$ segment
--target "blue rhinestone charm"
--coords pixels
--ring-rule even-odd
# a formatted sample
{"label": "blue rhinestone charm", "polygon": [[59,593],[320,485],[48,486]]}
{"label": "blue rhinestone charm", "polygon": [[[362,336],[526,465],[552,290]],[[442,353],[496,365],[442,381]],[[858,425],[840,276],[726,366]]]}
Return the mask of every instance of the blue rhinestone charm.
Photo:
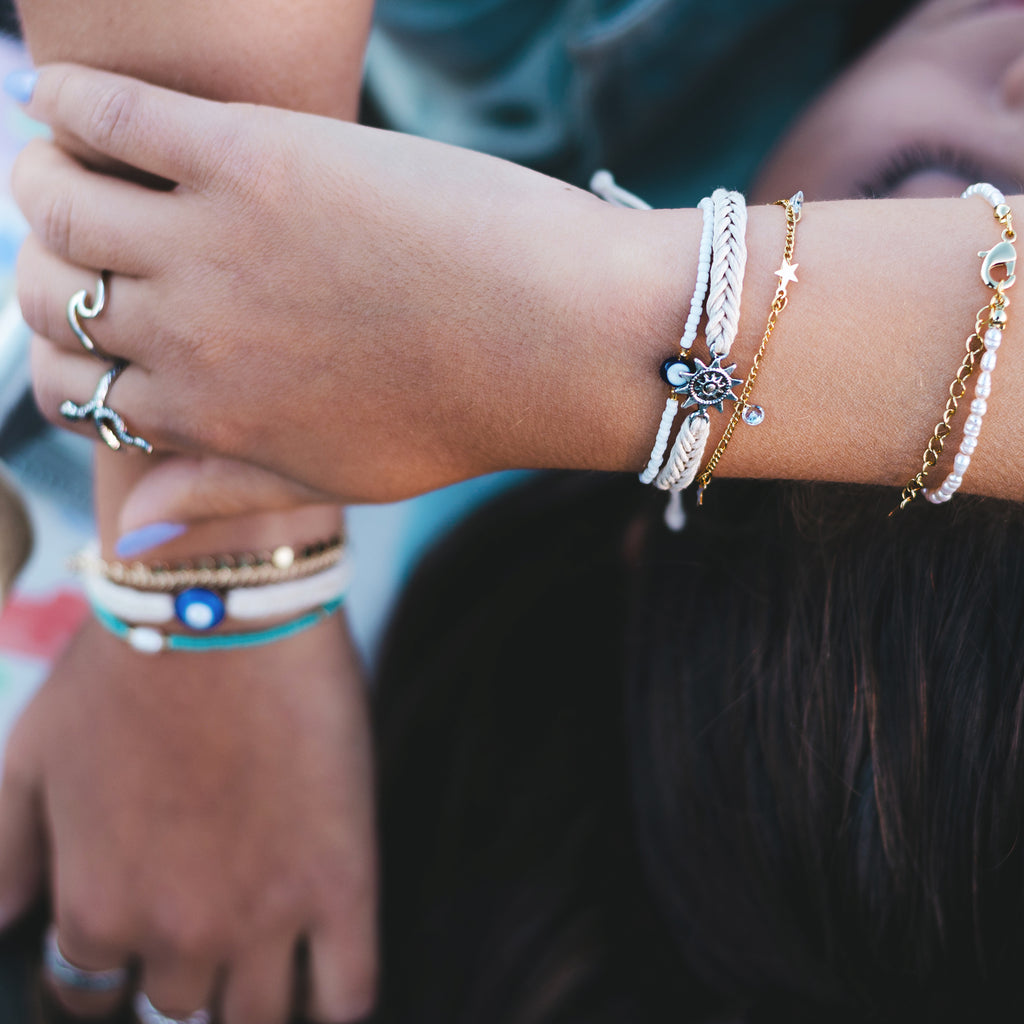
{"label": "blue rhinestone charm", "polygon": [[213,629],[222,621],[225,615],[225,607],[222,598],[213,591],[202,588],[190,588],[177,595],[174,604],[176,617],[187,628],[201,632]]}

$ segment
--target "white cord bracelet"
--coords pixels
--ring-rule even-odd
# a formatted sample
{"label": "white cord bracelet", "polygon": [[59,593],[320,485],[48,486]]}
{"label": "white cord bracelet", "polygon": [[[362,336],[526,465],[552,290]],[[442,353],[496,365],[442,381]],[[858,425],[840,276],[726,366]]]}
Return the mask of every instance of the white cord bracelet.
{"label": "white cord bracelet", "polygon": [[344,555],[338,563],[318,573],[299,579],[273,584],[220,591],[201,587],[190,587],[176,594],[139,590],[115,583],[96,572],[85,572],[84,587],[90,603],[121,620],[133,624],[158,624],[176,622],[195,632],[210,631],[225,619],[250,620],[289,617],[335,601],[346,593],[351,579],[351,565]]}
{"label": "white cord bracelet", "polygon": [[[702,233],[699,247],[697,277],[688,315],[680,341],[680,357],[688,357],[696,338],[709,284],[712,257],[713,213],[713,203],[709,196],[698,203],[703,215]],[[653,448],[647,465],[639,477],[641,483],[648,484],[653,482],[661,469],[672,425],[679,408],[679,402],[674,392],[666,401]]]}

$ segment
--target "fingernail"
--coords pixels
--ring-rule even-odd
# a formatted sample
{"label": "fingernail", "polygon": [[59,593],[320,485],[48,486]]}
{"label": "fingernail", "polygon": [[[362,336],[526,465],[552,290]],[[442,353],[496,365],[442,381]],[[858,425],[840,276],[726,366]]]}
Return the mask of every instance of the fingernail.
{"label": "fingernail", "polygon": [[34,70],[17,70],[9,73],[4,80],[4,91],[12,98],[19,103],[26,104],[31,100],[38,77],[38,73]]}
{"label": "fingernail", "polygon": [[187,524],[168,522],[157,522],[139,528],[123,535],[115,544],[115,552],[119,558],[129,558],[181,536],[187,529]]}

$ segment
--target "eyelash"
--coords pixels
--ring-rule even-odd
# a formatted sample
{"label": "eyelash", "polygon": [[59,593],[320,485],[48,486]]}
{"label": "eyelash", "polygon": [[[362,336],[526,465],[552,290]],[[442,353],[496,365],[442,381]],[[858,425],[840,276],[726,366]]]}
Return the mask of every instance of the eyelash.
{"label": "eyelash", "polygon": [[873,178],[857,187],[859,195],[864,198],[883,198],[891,194],[902,183],[917,173],[936,170],[960,177],[969,183],[975,181],[986,180],[987,174],[970,156],[949,146],[917,143],[905,147],[893,154]]}

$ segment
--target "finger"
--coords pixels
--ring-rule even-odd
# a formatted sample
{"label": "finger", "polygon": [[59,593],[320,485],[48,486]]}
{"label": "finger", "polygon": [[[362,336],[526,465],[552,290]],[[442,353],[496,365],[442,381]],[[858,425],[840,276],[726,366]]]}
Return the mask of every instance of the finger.
{"label": "finger", "polygon": [[106,1016],[124,1001],[130,981],[130,971],[124,966],[94,969],[83,968],[68,957],[63,951],[58,929],[52,924],[44,940],[43,975],[51,992],[59,1004],[73,1013],[84,1016]]}
{"label": "finger", "polygon": [[309,1017],[315,1021],[336,1024],[361,1020],[372,1009],[376,993],[377,955],[374,921],[374,886],[370,882],[348,889],[349,898],[341,900],[336,913],[325,919],[310,935]]}
{"label": "finger", "polygon": [[[199,1019],[212,1006],[218,968],[214,961],[206,958],[183,958],[156,962],[147,961],[144,965],[140,980],[139,989],[157,1013],[174,1020],[187,1020],[194,1015]],[[144,1010],[139,1016],[143,1020],[146,1015]]]}
{"label": "finger", "polygon": [[224,106],[121,76],[68,64],[56,64],[42,67],[26,110],[30,116],[50,125],[56,132],[68,133],[80,140],[90,151],[176,183],[199,184],[206,168],[232,149],[233,130],[224,114]]}
{"label": "finger", "polygon": [[167,259],[164,239],[172,225],[177,204],[173,195],[89,170],[53,143],[35,138],[17,156],[11,176],[12,195],[29,224],[45,246],[64,259],[80,266],[103,268],[135,276],[149,275]]}
{"label": "finger", "polygon": [[290,1019],[294,996],[295,947],[292,941],[284,939],[276,942],[263,944],[246,952],[231,968],[225,985],[220,1018],[223,1024],[282,1024]]}
{"label": "finger", "polygon": [[[17,267],[18,300],[23,318],[30,328],[72,354],[81,354],[85,351],[68,322],[68,304],[72,296],[85,289],[91,301],[95,298],[99,272],[71,265],[47,250],[33,234],[24,240],[19,253]],[[107,276],[105,306],[97,317],[78,321],[101,351],[112,357],[129,359],[147,354],[138,350],[140,339],[148,338],[147,323],[152,317],[147,315],[148,299],[145,284],[129,276]]]}
{"label": "finger", "polygon": [[[99,382],[110,367],[84,352],[80,355],[65,353],[47,339],[34,334],[31,347],[32,375],[36,401],[41,413],[54,425],[94,439],[99,436],[95,423],[87,416],[66,416],[60,411],[64,401],[70,401],[84,409],[93,398]],[[129,365],[114,383],[106,399],[107,407],[114,410],[123,418],[125,426],[131,431],[153,441],[153,437],[144,434],[138,421],[145,418],[136,412],[147,407],[144,396],[146,389],[145,373],[137,367]],[[154,442],[154,449],[167,446],[162,437],[159,442]]]}
{"label": "finger", "polygon": [[262,468],[226,458],[178,456],[158,464],[139,481],[126,498],[120,511],[119,532],[123,535],[156,522],[195,522],[260,512],[282,511],[326,501],[325,496],[303,485],[290,481]]}
{"label": "finger", "polygon": [[41,885],[46,845],[38,790],[34,773],[30,766],[27,745],[30,737],[21,724],[16,726],[7,743],[0,794],[0,929],[6,928],[31,904]]}

